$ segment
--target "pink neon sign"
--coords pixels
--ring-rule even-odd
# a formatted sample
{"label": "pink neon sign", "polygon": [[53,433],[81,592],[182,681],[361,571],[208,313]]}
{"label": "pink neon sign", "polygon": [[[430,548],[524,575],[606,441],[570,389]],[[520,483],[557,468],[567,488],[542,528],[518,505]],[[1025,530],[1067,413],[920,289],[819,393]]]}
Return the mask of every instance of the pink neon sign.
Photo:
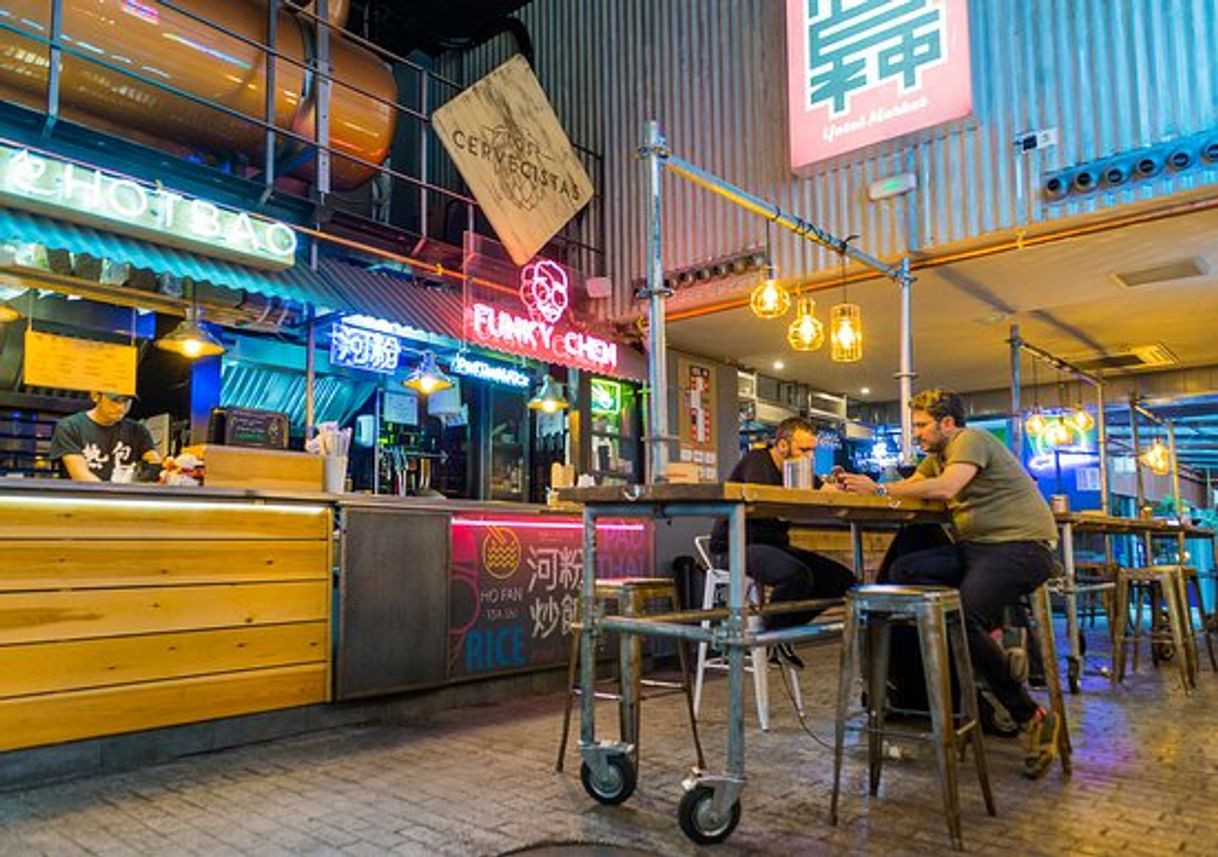
{"label": "pink neon sign", "polygon": [[569,280],[564,268],[547,259],[525,266],[521,273],[520,296],[529,315],[523,316],[500,307],[477,301],[471,302],[466,311],[466,335],[472,341],[500,350],[596,372],[615,372],[618,366],[618,345],[601,338],[560,324],[569,306]]}
{"label": "pink neon sign", "polygon": [[788,94],[792,170],[798,173],[825,159],[970,115],[972,100],[967,0],[891,0],[863,3],[846,0],[787,0]]}

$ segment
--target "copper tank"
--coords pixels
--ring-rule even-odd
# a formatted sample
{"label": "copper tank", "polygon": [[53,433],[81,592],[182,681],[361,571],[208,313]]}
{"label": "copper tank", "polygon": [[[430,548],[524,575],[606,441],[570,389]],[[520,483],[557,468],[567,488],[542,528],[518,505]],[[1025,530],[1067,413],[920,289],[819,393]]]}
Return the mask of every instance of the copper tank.
{"label": "copper tank", "polygon": [[[266,134],[260,126],[173,93],[120,71],[126,70],[259,120],[265,113],[267,57],[259,48],[152,0],[64,0],[60,113],[66,119],[179,152],[203,150],[219,154],[241,153],[261,165]],[[339,156],[344,153],[378,165],[386,159],[395,128],[396,86],[391,68],[367,50],[346,40],[334,29],[330,42],[332,71],[331,108],[332,186],[340,190],[353,188],[371,179],[374,170]],[[46,104],[50,2],[43,0],[5,0],[0,22],[34,37],[0,29],[0,97],[40,111]],[[275,60],[275,125],[312,139],[315,79],[297,64],[282,58]],[[266,43],[266,4],[247,0],[177,0],[177,7],[256,42]],[[312,54],[312,23],[284,9],[278,16],[276,49],[302,64]],[[291,175],[309,180],[314,173],[314,158],[296,155],[309,150],[302,142],[280,138],[278,155],[297,164]],[[332,19],[342,18],[347,3],[330,3]],[[344,82],[378,96],[388,105],[344,86]]]}

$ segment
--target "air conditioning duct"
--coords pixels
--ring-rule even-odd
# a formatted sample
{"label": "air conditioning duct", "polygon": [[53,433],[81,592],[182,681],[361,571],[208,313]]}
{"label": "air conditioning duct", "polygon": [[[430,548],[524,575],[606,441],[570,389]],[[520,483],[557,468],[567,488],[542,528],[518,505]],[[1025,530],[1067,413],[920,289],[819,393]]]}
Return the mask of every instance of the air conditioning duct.
{"label": "air conditioning duct", "polygon": [[[260,125],[207,106],[213,103],[258,121],[264,117],[268,66],[264,51],[244,40],[267,42],[267,9],[265,3],[242,0],[176,0],[177,9],[149,0],[63,0],[60,114],[65,119],[182,155],[203,151],[222,156],[238,154],[260,164],[266,135]],[[330,144],[337,156],[332,160],[332,184],[337,189],[349,189],[367,182],[376,171],[341,156],[348,155],[380,165],[388,155],[396,120],[396,86],[391,68],[369,51],[331,31],[331,68]],[[47,86],[47,39],[51,4],[40,0],[8,0],[6,29],[0,32],[0,97],[35,110],[45,110]],[[284,57],[275,61],[274,126],[309,139],[314,137],[316,78],[302,67],[311,59],[314,23],[284,8],[278,15],[276,49]],[[280,137],[280,158],[293,161],[292,176],[307,180],[316,172],[306,144]],[[346,0],[331,0],[331,21],[345,14]],[[164,85],[186,93],[189,99],[164,89]],[[238,35],[228,35],[205,21]]]}

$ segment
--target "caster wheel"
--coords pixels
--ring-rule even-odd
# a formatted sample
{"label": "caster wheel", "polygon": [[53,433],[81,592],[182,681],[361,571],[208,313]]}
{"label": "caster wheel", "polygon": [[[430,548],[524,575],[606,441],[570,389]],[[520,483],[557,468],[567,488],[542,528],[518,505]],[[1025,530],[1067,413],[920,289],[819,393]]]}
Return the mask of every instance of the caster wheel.
{"label": "caster wheel", "polygon": [[618,805],[627,800],[634,792],[637,782],[637,775],[632,762],[629,757],[622,755],[608,757],[608,772],[606,776],[599,778],[594,774],[593,770],[586,762],[581,765],[581,781],[588,795],[603,805]]}
{"label": "caster wheel", "polygon": [[978,713],[982,728],[987,733],[998,737],[1007,738],[1016,736],[1019,731],[1019,726],[1005,709],[994,705],[985,694],[980,694],[978,702]]}
{"label": "caster wheel", "polygon": [[1067,676],[1069,692],[1074,695],[1080,694],[1081,688],[1081,662],[1072,658],[1067,661]]}
{"label": "caster wheel", "polygon": [[678,818],[681,829],[690,840],[701,845],[719,844],[726,840],[734,830],[741,818],[741,807],[739,801],[734,802],[726,818],[716,819],[712,815],[713,797],[713,790],[706,786],[697,786],[683,796],[678,809]]}

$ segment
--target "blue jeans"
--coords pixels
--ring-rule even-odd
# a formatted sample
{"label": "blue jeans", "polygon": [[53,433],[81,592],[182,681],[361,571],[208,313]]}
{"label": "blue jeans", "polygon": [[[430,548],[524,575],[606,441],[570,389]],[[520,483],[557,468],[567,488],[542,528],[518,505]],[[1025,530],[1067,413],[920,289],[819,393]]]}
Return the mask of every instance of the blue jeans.
{"label": "blue jeans", "polygon": [[1051,576],[1054,566],[1053,554],[1045,544],[1028,541],[997,543],[964,542],[916,552],[897,558],[892,565],[888,578],[894,584],[935,584],[956,587],[960,593],[971,660],[977,673],[983,677],[996,697],[1018,723],[1024,723],[1034,715],[1038,707],[1023,685],[1010,676],[1005,652],[989,633],[1002,625],[1004,610],[1035,590]]}

